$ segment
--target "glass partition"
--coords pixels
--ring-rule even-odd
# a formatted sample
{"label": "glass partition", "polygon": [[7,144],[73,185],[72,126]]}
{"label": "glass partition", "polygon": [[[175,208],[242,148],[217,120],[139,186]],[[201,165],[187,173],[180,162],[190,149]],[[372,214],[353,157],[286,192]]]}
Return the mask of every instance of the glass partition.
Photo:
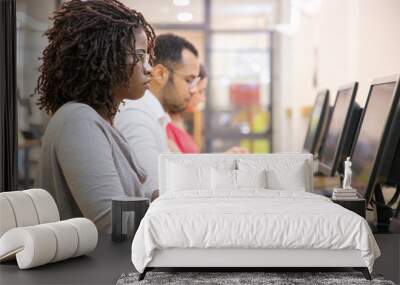
{"label": "glass partition", "polygon": [[273,0],[248,0],[244,1],[230,0],[215,0],[211,2],[211,28],[214,30],[250,30],[259,29],[257,30],[267,29],[276,22],[277,16],[276,9],[277,11],[277,1]]}
{"label": "glass partition", "polygon": [[[222,32],[213,32],[211,38],[210,61],[211,69],[210,100],[208,107],[209,125],[211,129],[207,137],[211,151],[216,151],[213,141],[215,138],[236,140],[237,144],[245,147],[252,152],[270,152],[270,147],[271,111],[271,34],[267,32],[255,32],[251,33],[235,32]],[[262,147],[255,147],[254,143],[248,141],[250,134],[259,139],[263,138],[268,142]]]}
{"label": "glass partition", "polygon": [[147,21],[154,25],[169,25],[174,24],[178,25],[195,24],[200,24],[204,23],[204,7],[205,2],[202,0],[134,0],[122,0],[121,2],[130,7],[141,12],[145,17]]}
{"label": "glass partition", "polygon": [[18,113],[18,184],[20,189],[32,187],[36,176],[36,167],[38,163],[40,146],[40,140],[45,128],[48,118],[46,114],[38,109],[36,104],[37,100],[36,96],[31,96],[34,92],[39,74],[40,58],[44,49],[47,45],[47,39],[43,35],[48,28],[50,23],[48,18],[55,9],[57,4],[55,0],[39,0],[35,1],[27,0],[17,0],[16,3],[17,50],[16,48],[17,60],[17,91]]}

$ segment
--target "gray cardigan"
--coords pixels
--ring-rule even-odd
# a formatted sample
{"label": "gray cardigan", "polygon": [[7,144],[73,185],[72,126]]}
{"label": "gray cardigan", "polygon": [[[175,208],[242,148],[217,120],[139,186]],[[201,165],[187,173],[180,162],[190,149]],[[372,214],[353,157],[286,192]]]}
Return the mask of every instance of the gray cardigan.
{"label": "gray cardigan", "polygon": [[101,232],[110,232],[111,226],[111,198],[122,195],[144,197],[141,188],[144,178],[144,170],[138,169],[136,161],[132,155],[129,146],[123,136],[105,120],[92,108],[85,104],[70,102],[62,106],[52,117],[43,136],[37,183],[38,186],[50,192],[56,201],[62,219],[66,219],[79,216],[83,216],[93,221]]}

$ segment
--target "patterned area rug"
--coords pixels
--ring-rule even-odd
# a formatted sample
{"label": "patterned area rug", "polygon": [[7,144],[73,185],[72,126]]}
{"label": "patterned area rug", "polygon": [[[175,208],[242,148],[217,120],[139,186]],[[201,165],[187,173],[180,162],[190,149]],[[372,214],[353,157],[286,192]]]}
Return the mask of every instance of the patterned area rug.
{"label": "patterned area rug", "polygon": [[160,285],[167,284],[178,285],[191,284],[217,284],[228,285],[236,284],[240,285],[247,284],[289,285],[306,284],[326,284],[331,285],[336,284],[340,285],[355,284],[363,284],[396,285],[393,282],[385,280],[379,275],[372,275],[373,281],[366,280],[361,273],[357,272],[148,272],[144,280],[138,281],[139,273],[134,273],[122,274],[116,285],[129,285],[138,284],[142,285],[149,284],[155,284]]}

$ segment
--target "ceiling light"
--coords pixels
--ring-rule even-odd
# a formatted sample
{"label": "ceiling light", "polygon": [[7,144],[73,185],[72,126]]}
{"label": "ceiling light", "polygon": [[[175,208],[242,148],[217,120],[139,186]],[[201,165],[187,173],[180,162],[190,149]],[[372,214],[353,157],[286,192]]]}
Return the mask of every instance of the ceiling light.
{"label": "ceiling light", "polygon": [[175,6],[186,6],[190,4],[190,0],[174,0],[173,2]]}
{"label": "ceiling light", "polygon": [[193,18],[193,17],[192,13],[186,12],[182,12],[177,15],[177,19],[182,22],[188,22],[192,20]]}

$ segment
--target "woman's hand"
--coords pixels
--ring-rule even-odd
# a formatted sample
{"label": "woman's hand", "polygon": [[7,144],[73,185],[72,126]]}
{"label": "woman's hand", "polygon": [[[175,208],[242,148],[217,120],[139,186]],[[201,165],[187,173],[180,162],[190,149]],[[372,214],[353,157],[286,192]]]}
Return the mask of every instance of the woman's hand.
{"label": "woman's hand", "polygon": [[159,197],[159,190],[154,190],[156,191],[153,191],[151,199],[151,203],[152,202]]}

